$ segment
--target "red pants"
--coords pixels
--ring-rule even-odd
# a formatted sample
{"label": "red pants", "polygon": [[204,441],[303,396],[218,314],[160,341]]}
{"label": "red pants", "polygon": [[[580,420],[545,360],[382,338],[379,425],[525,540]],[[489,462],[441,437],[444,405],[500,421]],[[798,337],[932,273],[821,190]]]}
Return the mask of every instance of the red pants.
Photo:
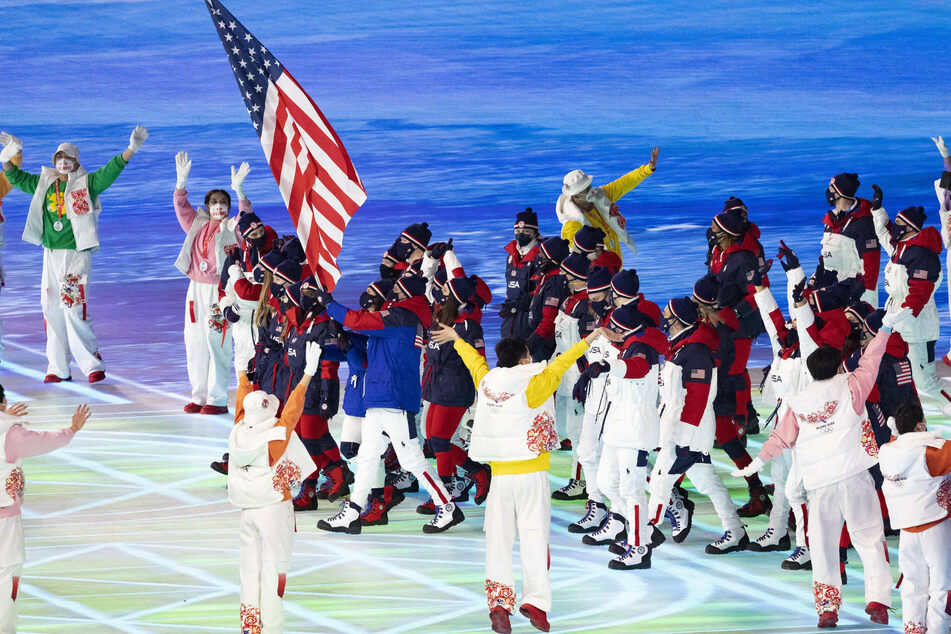
{"label": "red pants", "polygon": [[460,407],[444,406],[430,403],[427,413],[425,424],[425,431],[431,447],[436,457],[438,476],[447,477],[454,475],[456,465],[452,455],[451,439],[455,433],[462,418],[468,408]]}

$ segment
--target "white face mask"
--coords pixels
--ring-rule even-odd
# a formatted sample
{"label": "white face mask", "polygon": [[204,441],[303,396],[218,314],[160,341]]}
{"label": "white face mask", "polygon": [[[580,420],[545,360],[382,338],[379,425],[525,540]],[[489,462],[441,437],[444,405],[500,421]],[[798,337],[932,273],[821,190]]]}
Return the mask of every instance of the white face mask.
{"label": "white face mask", "polygon": [[209,212],[212,218],[216,220],[221,220],[227,217],[229,209],[227,205],[220,203],[216,203],[209,206]]}
{"label": "white face mask", "polygon": [[62,174],[66,174],[72,172],[75,168],[75,163],[72,159],[66,158],[59,158],[55,163],[55,168],[58,173]]}

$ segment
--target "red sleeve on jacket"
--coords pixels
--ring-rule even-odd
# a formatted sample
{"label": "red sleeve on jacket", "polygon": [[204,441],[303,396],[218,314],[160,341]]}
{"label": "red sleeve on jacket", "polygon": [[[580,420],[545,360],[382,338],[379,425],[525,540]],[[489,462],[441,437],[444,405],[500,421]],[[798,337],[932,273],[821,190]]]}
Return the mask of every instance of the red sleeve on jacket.
{"label": "red sleeve on jacket", "polygon": [[357,311],[355,310],[347,310],[343,324],[345,328],[353,330],[375,330],[385,328],[381,313],[377,312],[368,312],[364,310]]}
{"label": "red sleeve on jacket", "polygon": [[633,379],[642,378],[647,375],[651,368],[651,365],[645,357],[641,356],[631,356],[633,357],[618,360],[626,365],[626,370],[624,378]]}
{"label": "red sleeve on jacket", "polygon": [[788,334],[785,319],[781,311],[777,308],[769,313],[769,317],[773,324],[781,340],[785,340]]}
{"label": "red sleeve on jacket", "polygon": [[555,335],[555,330],[554,321],[558,313],[558,307],[546,305],[542,307],[542,318],[538,327],[536,328],[535,333],[544,339],[553,339]]}
{"label": "red sleeve on jacket", "polygon": [[253,284],[244,278],[235,280],[235,291],[239,298],[246,300],[253,301],[259,299],[262,286],[257,284]]}
{"label": "red sleeve on jacket", "polygon": [[710,383],[691,381],[686,381],[684,385],[686,392],[685,400],[681,415],[681,421],[693,426],[699,426],[707,405],[710,389]]}
{"label": "red sleeve on jacket", "polygon": [[865,284],[866,290],[873,290],[877,289],[881,259],[880,249],[873,249],[863,252],[861,256],[864,266],[864,272],[863,277]]}
{"label": "red sleeve on jacket", "polygon": [[914,316],[918,316],[933,294],[935,286],[933,282],[925,280],[917,280],[908,278],[909,292],[902,306],[911,309]]}

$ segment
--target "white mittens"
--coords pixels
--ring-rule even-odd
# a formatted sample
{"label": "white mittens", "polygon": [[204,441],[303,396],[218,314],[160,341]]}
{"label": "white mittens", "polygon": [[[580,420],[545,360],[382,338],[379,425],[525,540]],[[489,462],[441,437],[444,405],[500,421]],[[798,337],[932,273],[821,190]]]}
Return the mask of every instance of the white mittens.
{"label": "white mittens", "polygon": [[139,150],[146,139],[148,138],[149,134],[145,126],[137,125],[131,134],[128,149],[134,154]]}
{"label": "white mittens", "polygon": [[176,188],[179,189],[185,189],[188,177],[192,164],[188,157],[187,152],[181,151],[175,156],[177,177]]}
{"label": "white mittens", "polygon": [[251,168],[247,162],[242,162],[237,170],[231,165],[231,188],[237,195],[240,200],[245,200],[246,196],[243,189],[243,183]]}
{"label": "white mittens", "polygon": [[21,151],[23,146],[22,142],[19,138],[4,132],[0,132],[0,145],[2,145],[2,150],[0,150],[0,163],[5,163],[10,161]]}
{"label": "white mittens", "polygon": [[306,344],[304,373],[310,376],[314,376],[319,368],[320,359],[322,352],[322,347],[315,340]]}

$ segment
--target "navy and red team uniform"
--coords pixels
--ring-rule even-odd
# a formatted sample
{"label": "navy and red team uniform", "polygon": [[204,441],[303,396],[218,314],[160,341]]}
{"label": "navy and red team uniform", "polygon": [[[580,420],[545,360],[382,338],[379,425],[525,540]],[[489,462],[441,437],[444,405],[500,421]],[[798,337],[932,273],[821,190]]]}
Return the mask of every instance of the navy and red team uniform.
{"label": "navy and red team uniform", "polygon": [[[863,278],[866,290],[871,291],[877,291],[878,281],[881,263],[881,249],[874,226],[870,201],[858,197],[852,210],[846,211],[838,221],[831,212],[827,213],[823,220],[824,232],[838,234],[851,239],[864,268]],[[820,256],[820,263],[824,263],[825,254]],[[835,270],[833,266],[826,267]]]}
{"label": "navy and red team uniform", "polygon": [[502,338],[514,337],[526,340],[532,331],[529,327],[529,311],[532,301],[533,279],[537,274],[536,257],[540,248],[540,238],[538,243],[523,256],[518,251],[517,242],[513,240],[504,248],[508,253],[506,268],[506,296],[498,316],[502,319],[501,334]]}
{"label": "navy and red team uniform", "polygon": [[556,346],[554,336],[555,332],[554,321],[562,303],[570,294],[566,278],[556,269],[534,277],[536,287],[532,299],[528,316],[528,325],[530,334],[526,341],[533,359],[536,362],[548,360],[552,355]]}

